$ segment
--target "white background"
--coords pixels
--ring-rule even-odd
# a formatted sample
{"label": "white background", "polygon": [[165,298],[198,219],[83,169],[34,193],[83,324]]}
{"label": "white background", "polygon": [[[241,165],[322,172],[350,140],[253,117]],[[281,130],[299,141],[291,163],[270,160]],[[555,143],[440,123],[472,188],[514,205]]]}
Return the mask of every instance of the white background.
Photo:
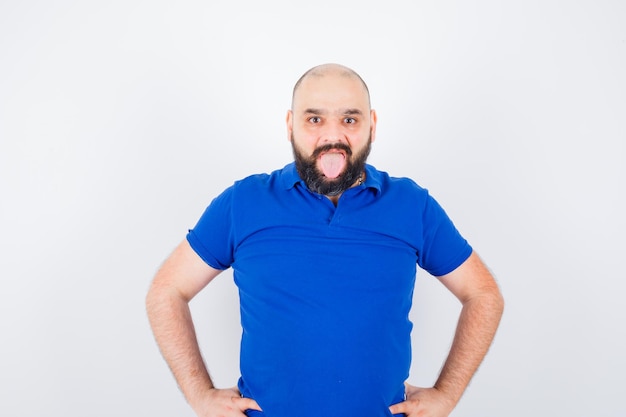
{"label": "white background", "polygon": [[[540,1],[266,1],[262,2],[160,1],[0,1],[0,416],[192,416],[153,341],[144,311],[144,294],[158,266],[192,226],[213,197],[239,177],[280,168],[292,159],[283,123],[294,82],[309,67],[329,61],[352,66],[368,82],[380,125],[370,163],[397,176],[410,176],[432,192],[497,276],[507,302],[502,325],[489,355],[453,416],[625,416],[624,391],[626,387],[624,281],[626,189],[626,3],[620,0]],[[239,328],[236,290],[227,271],[192,303],[205,355],[217,384],[228,387],[236,383]],[[413,384],[432,385],[449,346],[459,305],[436,280],[420,271],[415,295]]]}

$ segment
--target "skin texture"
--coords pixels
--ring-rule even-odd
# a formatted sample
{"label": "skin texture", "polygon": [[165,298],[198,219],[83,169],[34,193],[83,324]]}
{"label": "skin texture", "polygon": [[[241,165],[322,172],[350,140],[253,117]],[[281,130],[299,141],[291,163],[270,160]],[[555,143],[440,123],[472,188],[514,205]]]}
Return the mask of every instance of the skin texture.
{"label": "skin texture", "polygon": [[174,251],[158,271],[149,290],[146,301],[148,315],[155,338],[167,363],[187,400],[198,416],[205,417],[243,417],[246,409],[260,409],[257,403],[250,399],[240,397],[240,393],[236,388],[226,389],[217,389],[212,382],[200,352],[188,304],[191,299],[221,272],[207,265],[184,240]]}
{"label": "skin texture", "polygon": [[464,263],[452,272],[439,278],[442,283],[459,299],[463,306],[450,352],[437,381],[432,388],[420,388],[406,384],[407,401],[389,407],[392,414],[404,413],[409,417],[444,417],[449,415],[458,402],[488,350],[500,321],[504,305],[503,298],[493,277],[476,253],[472,254]]}
{"label": "skin texture", "polygon": [[[288,138],[298,152],[306,156],[311,156],[316,148],[329,144],[344,144],[351,148],[353,157],[363,152],[368,146],[368,142],[375,140],[377,116],[375,111],[370,108],[369,94],[365,85],[358,75],[344,67],[332,64],[316,67],[297,83],[293,96],[292,109],[287,112],[286,122]],[[341,194],[327,196],[336,205]]]}
{"label": "skin texture", "polygon": [[[189,308],[189,301],[211,282],[221,272],[206,264],[184,239],[158,271],[147,294],[146,302],[147,312],[154,335],[161,352],[187,400],[199,417],[243,417],[246,409],[261,409],[253,399],[242,398],[237,388],[219,389],[214,386],[200,352]],[[406,384],[407,400],[389,407],[393,414],[405,414],[409,417],[446,417],[454,409],[492,342],[503,311],[503,300],[493,276],[474,252],[460,267],[439,279],[459,300],[463,305],[451,350],[435,385],[428,388],[419,388]],[[334,63],[313,68],[300,79],[294,89],[292,108],[287,113],[286,121],[288,138],[303,156],[311,156],[321,145],[341,143],[351,148],[353,156],[362,152],[375,137],[377,117],[375,111],[371,109],[367,87],[358,75],[351,70]],[[337,205],[340,194],[326,196]]]}

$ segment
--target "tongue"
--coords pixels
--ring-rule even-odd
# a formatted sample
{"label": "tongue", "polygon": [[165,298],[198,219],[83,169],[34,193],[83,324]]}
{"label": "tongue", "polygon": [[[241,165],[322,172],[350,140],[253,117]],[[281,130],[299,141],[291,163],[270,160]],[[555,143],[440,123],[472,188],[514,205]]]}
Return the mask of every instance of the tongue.
{"label": "tongue", "polygon": [[345,165],[345,156],[341,153],[332,152],[321,155],[320,160],[320,164],[324,175],[328,178],[333,179],[339,176],[343,170]]}

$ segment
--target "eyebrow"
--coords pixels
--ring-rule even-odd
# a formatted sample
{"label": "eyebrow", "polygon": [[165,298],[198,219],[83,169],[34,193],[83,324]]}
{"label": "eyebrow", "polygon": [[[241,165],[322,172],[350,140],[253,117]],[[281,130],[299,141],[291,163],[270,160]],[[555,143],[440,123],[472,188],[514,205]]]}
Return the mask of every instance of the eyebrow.
{"label": "eyebrow", "polygon": [[[345,109],[342,109],[336,113],[343,115],[362,115],[363,113],[362,111],[356,108],[349,108]],[[328,112],[326,111],[321,109],[311,108],[306,108],[303,113],[306,114],[311,114],[320,115],[325,114]]]}

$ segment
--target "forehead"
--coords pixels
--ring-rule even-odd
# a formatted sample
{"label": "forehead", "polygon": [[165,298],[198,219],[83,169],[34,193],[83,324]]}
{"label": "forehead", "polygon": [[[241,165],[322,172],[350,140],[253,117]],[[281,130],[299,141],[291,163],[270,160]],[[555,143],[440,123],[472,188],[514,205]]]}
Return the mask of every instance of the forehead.
{"label": "forehead", "polygon": [[329,111],[348,108],[353,109],[357,109],[364,113],[369,112],[369,97],[365,87],[360,79],[350,74],[342,73],[329,73],[318,75],[310,75],[304,78],[294,93],[293,100],[293,110],[297,113],[309,108],[323,109]]}

